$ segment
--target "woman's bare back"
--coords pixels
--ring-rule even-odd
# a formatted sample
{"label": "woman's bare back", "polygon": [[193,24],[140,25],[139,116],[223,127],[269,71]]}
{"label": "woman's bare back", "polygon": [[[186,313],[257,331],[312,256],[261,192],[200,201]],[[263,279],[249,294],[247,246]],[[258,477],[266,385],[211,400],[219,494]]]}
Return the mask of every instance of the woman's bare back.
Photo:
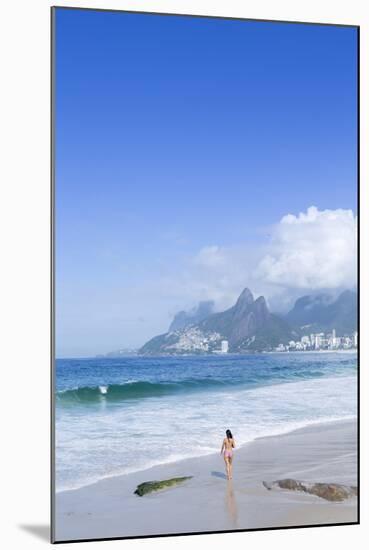
{"label": "woman's bare back", "polygon": [[235,446],[235,443],[233,438],[229,439],[230,438],[224,438],[223,444],[225,449],[228,451],[232,450]]}

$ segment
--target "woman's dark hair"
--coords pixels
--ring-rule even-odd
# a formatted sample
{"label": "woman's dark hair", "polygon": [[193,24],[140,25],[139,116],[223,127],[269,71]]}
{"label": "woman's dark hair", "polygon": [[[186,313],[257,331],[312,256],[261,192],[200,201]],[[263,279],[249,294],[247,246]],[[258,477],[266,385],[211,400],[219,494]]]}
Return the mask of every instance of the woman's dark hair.
{"label": "woman's dark hair", "polygon": [[233,437],[231,432],[228,428],[226,431],[226,435],[228,439],[233,439]]}

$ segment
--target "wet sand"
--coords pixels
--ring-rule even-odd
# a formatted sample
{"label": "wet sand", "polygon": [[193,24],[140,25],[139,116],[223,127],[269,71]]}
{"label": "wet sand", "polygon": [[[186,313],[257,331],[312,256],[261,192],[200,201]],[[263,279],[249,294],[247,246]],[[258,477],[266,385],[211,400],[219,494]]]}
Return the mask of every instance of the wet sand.
{"label": "wet sand", "polygon": [[[314,425],[282,435],[258,439],[236,450],[234,457],[234,473],[232,481],[227,481],[224,471],[224,462],[220,454],[188,459],[158,466],[140,472],[108,478],[79,489],[61,492],[56,495],[56,522],[55,541],[101,538],[184,533],[339,523],[352,523],[357,521],[357,498],[340,502],[330,502],[313,495],[283,490],[267,491],[262,483],[288,477],[303,481],[357,485],[357,455],[356,420],[347,420]],[[141,497],[134,495],[135,486],[145,481],[165,479],[188,475],[194,477],[181,485]]]}

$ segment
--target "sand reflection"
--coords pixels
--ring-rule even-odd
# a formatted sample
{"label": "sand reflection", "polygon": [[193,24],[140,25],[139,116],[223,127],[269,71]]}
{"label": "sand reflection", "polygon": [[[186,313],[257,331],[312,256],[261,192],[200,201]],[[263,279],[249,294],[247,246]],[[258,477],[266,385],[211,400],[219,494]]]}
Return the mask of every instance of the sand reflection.
{"label": "sand reflection", "polygon": [[232,480],[227,481],[226,496],[226,505],[229,517],[233,527],[238,528],[238,517],[237,504],[234,492],[233,484]]}

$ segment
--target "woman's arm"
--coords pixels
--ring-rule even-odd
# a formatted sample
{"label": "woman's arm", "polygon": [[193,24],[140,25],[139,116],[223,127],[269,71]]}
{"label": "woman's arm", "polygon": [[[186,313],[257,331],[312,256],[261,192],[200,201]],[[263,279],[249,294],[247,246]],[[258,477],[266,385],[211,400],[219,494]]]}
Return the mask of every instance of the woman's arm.
{"label": "woman's arm", "polygon": [[221,449],[220,454],[222,454],[224,447],[225,444],[224,439],[222,445]]}
{"label": "woman's arm", "polygon": [[232,447],[235,448],[236,447],[234,437],[232,440]]}

